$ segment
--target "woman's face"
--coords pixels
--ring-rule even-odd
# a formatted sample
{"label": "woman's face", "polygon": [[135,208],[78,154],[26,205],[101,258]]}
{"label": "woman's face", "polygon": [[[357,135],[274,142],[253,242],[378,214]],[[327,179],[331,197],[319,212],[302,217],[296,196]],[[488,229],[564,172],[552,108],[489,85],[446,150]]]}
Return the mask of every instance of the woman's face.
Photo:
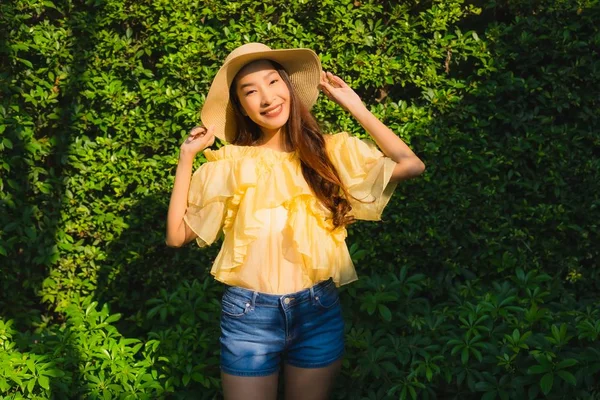
{"label": "woman's face", "polygon": [[238,74],[235,81],[236,87],[236,93],[243,113],[258,125],[264,133],[276,134],[285,124],[288,120],[290,112],[290,91],[278,72],[270,62],[265,60],[259,60],[246,65]]}

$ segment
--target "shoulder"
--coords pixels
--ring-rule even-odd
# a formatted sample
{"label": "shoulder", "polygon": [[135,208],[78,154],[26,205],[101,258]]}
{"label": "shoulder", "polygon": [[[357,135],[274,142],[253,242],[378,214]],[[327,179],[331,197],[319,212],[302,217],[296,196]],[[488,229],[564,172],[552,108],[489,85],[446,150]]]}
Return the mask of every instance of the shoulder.
{"label": "shoulder", "polygon": [[328,152],[336,152],[355,151],[362,152],[376,149],[375,143],[368,139],[362,139],[344,131],[333,134],[324,134],[326,148]]}
{"label": "shoulder", "polygon": [[333,151],[338,150],[342,147],[344,143],[348,141],[352,136],[346,132],[337,132],[339,133],[323,134],[326,150],[330,153]]}
{"label": "shoulder", "polygon": [[343,132],[333,133],[329,133],[323,134],[324,139],[326,144],[329,145],[337,144],[343,141],[348,139],[350,136],[348,132],[342,131]]}

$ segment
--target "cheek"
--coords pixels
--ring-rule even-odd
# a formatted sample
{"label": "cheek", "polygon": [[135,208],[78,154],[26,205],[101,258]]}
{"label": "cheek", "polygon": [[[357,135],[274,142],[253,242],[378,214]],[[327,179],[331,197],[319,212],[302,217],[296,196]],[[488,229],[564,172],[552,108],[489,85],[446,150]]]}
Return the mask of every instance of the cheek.
{"label": "cheek", "polygon": [[243,115],[248,116],[249,112],[250,114],[252,109],[251,106],[247,103],[249,102],[245,101],[241,100],[239,104],[240,105],[240,109]]}
{"label": "cheek", "polygon": [[260,106],[261,105],[257,103],[256,97],[257,99],[257,96],[251,96],[241,101],[241,105],[243,110],[245,110],[246,114],[250,114],[255,113],[255,109],[256,111]]}

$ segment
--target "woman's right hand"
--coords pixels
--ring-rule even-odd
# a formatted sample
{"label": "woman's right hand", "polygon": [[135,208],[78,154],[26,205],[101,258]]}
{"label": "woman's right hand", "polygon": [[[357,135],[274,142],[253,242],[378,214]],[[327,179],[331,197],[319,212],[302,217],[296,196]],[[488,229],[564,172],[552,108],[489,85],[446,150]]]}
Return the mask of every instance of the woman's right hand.
{"label": "woman's right hand", "polygon": [[203,126],[199,126],[195,127],[191,130],[189,135],[186,139],[181,146],[181,153],[189,154],[190,156],[195,157],[196,154],[202,151],[213,144],[215,140],[214,131],[214,125],[211,125],[208,129]]}

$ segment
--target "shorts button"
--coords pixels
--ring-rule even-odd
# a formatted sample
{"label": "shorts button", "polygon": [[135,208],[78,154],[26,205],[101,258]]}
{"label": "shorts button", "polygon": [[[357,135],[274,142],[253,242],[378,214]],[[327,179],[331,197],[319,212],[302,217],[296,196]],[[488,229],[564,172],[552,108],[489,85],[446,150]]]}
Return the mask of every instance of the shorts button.
{"label": "shorts button", "polygon": [[291,302],[290,298],[285,298],[284,301],[285,304],[287,305]]}

